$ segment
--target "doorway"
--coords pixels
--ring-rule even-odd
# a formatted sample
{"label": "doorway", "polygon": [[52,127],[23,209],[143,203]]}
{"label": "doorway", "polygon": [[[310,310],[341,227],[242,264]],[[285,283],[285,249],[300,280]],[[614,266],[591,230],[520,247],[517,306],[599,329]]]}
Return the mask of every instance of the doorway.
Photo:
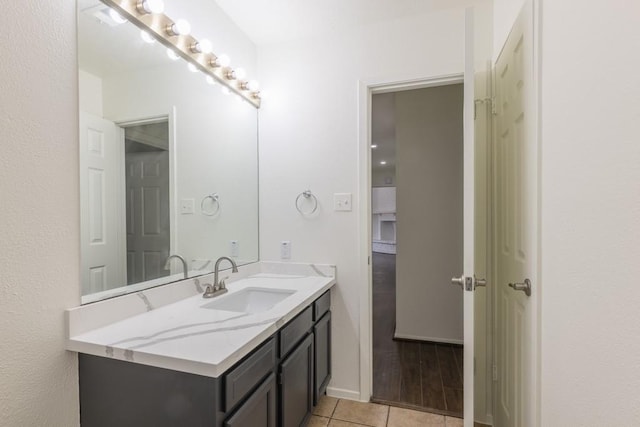
{"label": "doorway", "polygon": [[458,81],[449,84],[372,94],[371,107],[371,216],[372,278],[372,341],[373,401],[459,417],[463,416],[463,326],[462,295],[459,289],[449,286],[451,274],[462,269],[463,235],[463,85]]}

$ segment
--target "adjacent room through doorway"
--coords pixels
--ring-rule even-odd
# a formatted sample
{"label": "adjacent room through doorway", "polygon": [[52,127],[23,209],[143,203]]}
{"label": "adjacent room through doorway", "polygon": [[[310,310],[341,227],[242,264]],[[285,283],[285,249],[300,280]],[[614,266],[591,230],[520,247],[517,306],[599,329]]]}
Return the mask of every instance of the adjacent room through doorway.
{"label": "adjacent room through doorway", "polygon": [[461,417],[463,413],[463,331],[462,294],[458,288],[450,285],[451,274],[462,270],[463,226],[463,84],[458,83],[438,86],[376,94],[372,94],[371,127],[371,198],[372,250],[373,386],[372,401]]}

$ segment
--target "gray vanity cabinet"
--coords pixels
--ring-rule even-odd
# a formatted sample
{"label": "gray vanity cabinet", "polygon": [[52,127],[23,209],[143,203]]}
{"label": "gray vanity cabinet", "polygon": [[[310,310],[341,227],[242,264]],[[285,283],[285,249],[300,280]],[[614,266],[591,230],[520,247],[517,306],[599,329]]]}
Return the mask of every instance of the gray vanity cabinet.
{"label": "gray vanity cabinet", "polygon": [[143,426],[166,427],[299,427],[307,422],[318,399],[324,392],[330,377],[330,352],[331,326],[330,295],[328,291],[218,378],[214,378],[86,354],[79,354],[80,418],[82,427],[136,427]]}
{"label": "gray vanity cabinet", "polygon": [[314,340],[314,347],[315,351],[314,356],[314,405],[316,405],[321,396],[325,393],[327,385],[331,378],[331,315],[330,308],[331,302],[330,295],[330,291],[327,291],[312,304],[314,327],[313,325]]}
{"label": "gray vanity cabinet", "polygon": [[307,421],[311,414],[313,409],[313,383],[314,355],[313,334],[308,334],[304,340],[297,346],[295,350],[288,355],[281,364],[279,376],[280,388],[279,401],[282,427],[298,427],[302,425]]}
{"label": "gray vanity cabinet", "polygon": [[314,378],[314,389],[313,398],[314,405],[317,405],[319,399],[325,393],[327,385],[331,377],[331,312],[327,312],[314,326],[314,347],[315,351]]}
{"label": "gray vanity cabinet", "polygon": [[224,423],[224,427],[276,427],[277,417],[276,408],[277,390],[276,386],[275,375],[271,374],[264,382]]}

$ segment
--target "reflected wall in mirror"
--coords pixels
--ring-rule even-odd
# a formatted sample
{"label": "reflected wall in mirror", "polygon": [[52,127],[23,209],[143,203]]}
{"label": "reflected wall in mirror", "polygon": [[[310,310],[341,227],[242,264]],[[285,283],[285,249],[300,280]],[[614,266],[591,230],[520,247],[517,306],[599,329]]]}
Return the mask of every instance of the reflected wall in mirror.
{"label": "reflected wall in mirror", "polygon": [[184,277],[182,262],[177,259],[167,260],[171,254],[178,254],[186,261],[189,278],[211,272],[216,258],[230,255],[239,265],[258,261],[258,196],[257,109],[248,103],[222,93],[219,85],[211,85],[202,73],[189,71],[185,61],[170,59],[166,48],[159,43],[147,43],[141,38],[139,29],[129,22],[118,24],[109,13],[109,8],[98,0],[78,0],[78,42],[80,121],[81,256],[82,303],[86,303],[179,280]]}

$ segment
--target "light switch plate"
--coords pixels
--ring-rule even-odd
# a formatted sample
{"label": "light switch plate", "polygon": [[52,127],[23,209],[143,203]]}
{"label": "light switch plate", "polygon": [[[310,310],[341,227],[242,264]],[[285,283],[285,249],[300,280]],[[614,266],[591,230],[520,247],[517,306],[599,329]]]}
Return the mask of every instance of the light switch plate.
{"label": "light switch plate", "polygon": [[231,240],[230,243],[230,253],[232,257],[238,257],[239,255],[239,244],[237,240]]}
{"label": "light switch plate", "polygon": [[180,207],[181,209],[181,214],[194,214],[195,207],[195,203],[194,199],[183,199],[182,198]]}
{"label": "light switch plate", "polygon": [[289,241],[283,241],[282,240],[280,250],[281,248],[281,259],[290,259],[291,257],[291,242]]}
{"label": "light switch plate", "polygon": [[352,211],[352,193],[334,193],[334,211]]}

